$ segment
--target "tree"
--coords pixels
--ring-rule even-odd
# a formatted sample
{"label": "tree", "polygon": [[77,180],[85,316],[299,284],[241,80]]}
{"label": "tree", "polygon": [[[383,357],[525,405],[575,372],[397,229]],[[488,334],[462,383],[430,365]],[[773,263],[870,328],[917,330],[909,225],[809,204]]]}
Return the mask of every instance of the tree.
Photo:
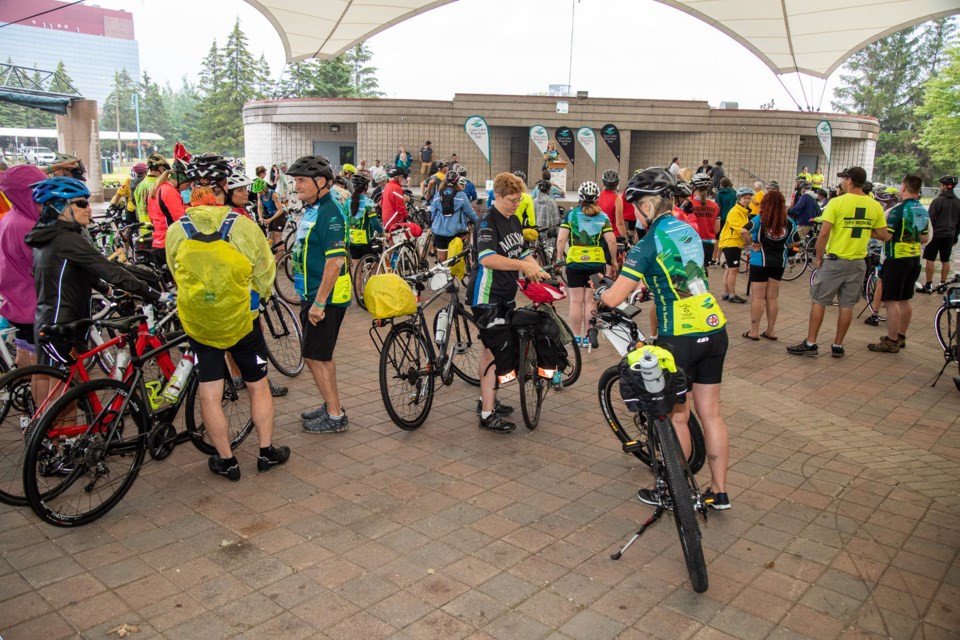
{"label": "tree", "polygon": [[311,60],[294,62],[286,66],[276,90],[273,97],[282,98],[316,97],[313,93],[316,82],[316,60]]}
{"label": "tree", "polygon": [[199,98],[196,87],[190,83],[186,75],[181,78],[181,85],[176,91],[167,83],[162,90],[163,99],[168,108],[170,124],[169,134],[163,134],[169,146],[178,141],[182,141],[189,149],[192,138],[192,125],[197,103]]}
{"label": "tree", "polygon": [[114,132],[117,128],[118,109],[119,111],[119,126],[121,131],[128,131],[135,130],[136,123],[132,97],[138,90],[138,83],[132,79],[125,68],[114,73],[114,87],[104,102],[100,125],[101,129]]}
{"label": "tree", "polygon": [[958,141],[960,141],[960,45],[956,45],[944,52],[945,63],[935,76],[930,78],[925,85],[924,102],[917,110],[918,115],[927,119],[922,123],[919,140],[919,146],[928,151],[933,162],[946,173],[960,173],[960,155],[958,155]]}
{"label": "tree", "polygon": [[317,65],[315,92],[316,97],[355,97],[353,85],[351,68],[344,61],[342,55],[334,59],[321,61]]}
{"label": "tree", "polygon": [[163,97],[160,87],[149,77],[148,72],[144,70],[139,87],[139,94],[140,130],[159,134],[165,139],[159,146],[162,151],[169,152],[172,148],[173,142],[170,138],[172,127],[167,104]]}
{"label": "tree", "polygon": [[257,99],[264,99],[272,96],[274,92],[274,84],[272,78],[270,67],[263,53],[261,55],[256,64],[254,74],[254,86]]}
{"label": "tree", "polygon": [[360,43],[343,54],[344,62],[350,67],[353,86],[353,96],[358,97],[381,97],[386,94],[380,91],[376,75],[376,68],[368,65],[374,56],[365,43]]}

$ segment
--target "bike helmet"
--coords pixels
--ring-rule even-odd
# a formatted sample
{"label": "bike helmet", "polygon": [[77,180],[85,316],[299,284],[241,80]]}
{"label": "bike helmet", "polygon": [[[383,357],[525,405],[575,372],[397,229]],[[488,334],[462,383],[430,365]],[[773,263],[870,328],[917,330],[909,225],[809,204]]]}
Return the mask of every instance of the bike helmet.
{"label": "bike helmet", "polygon": [[696,190],[710,188],[712,185],[712,180],[707,174],[703,173],[697,173],[692,177],[691,184]]}
{"label": "bike helmet", "polygon": [[206,180],[215,184],[227,179],[231,174],[231,169],[229,164],[222,156],[211,153],[205,153],[192,158],[186,167],[186,175],[191,182],[197,182],[202,180]]}
{"label": "bike helmet", "polygon": [[461,164],[457,166],[457,172],[463,177],[467,176],[468,174],[466,167]]}
{"label": "bike helmet", "polygon": [[450,170],[445,175],[445,183],[455,185],[459,182],[460,178],[460,174],[456,171]]}
{"label": "bike helmet", "polygon": [[76,163],[74,167],[69,170],[72,177],[80,181],[86,181],[85,175],[86,170],[82,161],[77,156],[56,152],[53,164],[71,163],[72,162]]}
{"label": "bike helmet", "polygon": [[260,178],[257,178],[253,180],[251,187],[251,193],[255,194],[259,194],[267,189],[267,185],[266,181]]}
{"label": "bike helmet", "polygon": [[780,186],[778,182],[776,181],[770,181],[768,184],[768,190],[775,190],[779,191],[780,190]]}
{"label": "bike helmet", "polygon": [[756,195],[755,194],[754,190],[748,187],[744,187],[737,189],[736,196],[738,200],[743,197],[748,195],[752,197],[752,196]]}
{"label": "bike helmet", "polygon": [[881,182],[874,182],[873,185],[873,190],[877,193],[885,192],[888,186]]}
{"label": "bike helmet", "polygon": [[354,193],[365,193],[369,185],[369,179],[365,175],[357,173],[351,177],[351,182],[353,187]]}
{"label": "bike helmet", "polygon": [[390,178],[395,178],[405,176],[404,170],[398,167],[391,167],[387,169],[387,176]]}
{"label": "bike helmet", "polygon": [[526,182],[527,177],[525,173],[526,172],[520,171],[522,170],[518,170],[513,172],[513,175],[520,178],[522,181]]}
{"label": "bike helmet", "polygon": [[865,194],[869,195],[874,189],[874,184],[870,181],[865,181],[862,190]]}
{"label": "bike helmet", "polygon": [[232,169],[227,181],[227,189],[230,190],[251,186],[253,182],[244,172],[242,168],[235,166]]}
{"label": "bike helmet", "polygon": [[689,182],[682,181],[678,181],[676,186],[674,190],[674,198],[686,198],[690,197],[693,193],[693,189]]}
{"label": "bike helmet", "polygon": [[171,180],[179,184],[182,183],[186,183],[190,182],[187,169],[187,163],[181,159],[177,159],[173,161],[170,171],[171,171]]}
{"label": "bike helmet", "polygon": [[142,162],[134,164],[132,168],[132,172],[138,175],[144,175],[148,170],[148,165]]}
{"label": "bike helmet", "polygon": [[442,170],[448,167],[449,165],[448,161],[441,160],[439,161],[438,161],[436,166],[438,170]]}
{"label": "bike helmet", "polygon": [[519,280],[518,283],[523,294],[534,303],[549,304],[562,300],[566,297],[566,292],[564,286],[559,280],[553,279],[550,279],[539,282],[535,282],[524,280]]}
{"label": "bike helmet", "polygon": [[464,188],[467,184],[467,179],[464,175],[460,175],[459,179],[458,179],[457,183],[460,188]]}
{"label": "bike helmet", "polygon": [[351,164],[347,163],[349,164],[344,164],[342,169],[343,173],[357,174],[357,170],[355,166]]}
{"label": "bike helmet", "polygon": [[620,178],[619,173],[614,170],[608,170],[603,172],[601,179],[602,183],[606,186],[615,186],[619,184]]}
{"label": "bike helmet", "polygon": [[454,171],[461,175],[462,172],[462,165],[458,162],[454,162],[450,168],[450,170]]}
{"label": "bike helmet", "polygon": [[156,153],[149,155],[146,163],[149,171],[161,171],[170,169],[170,164],[163,155]]}
{"label": "bike helmet", "polygon": [[289,166],[286,172],[287,176],[296,176],[313,178],[323,177],[332,182],[334,175],[333,169],[328,159],[321,155],[308,155],[298,159]]}
{"label": "bike helmet", "polygon": [[586,204],[591,204],[597,202],[600,194],[600,190],[597,184],[591,181],[586,181],[581,184],[578,190],[579,201]]}
{"label": "bike helmet", "polygon": [[959,179],[955,176],[944,176],[939,179],[939,183],[944,185],[950,190],[954,189]]}
{"label": "bike helmet", "polygon": [[379,185],[388,182],[390,178],[386,172],[380,172],[376,174],[375,183]]}
{"label": "bike helmet", "polygon": [[652,167],[636,172],[629,182],[624,192],[624,197],[627,202],[633,203],[645,196],[671,195],[676,187],[676,180],[672,173],[660,167]]}
{"label": "bike helmet", "polygon": [[34,201],[40,204],[44,204],[58,200],[66,201],[75,198],[86,198],[90,196],[90,191],[83,182],[69,177],[54,177],[32,184],[32,196]]}
{"label": "bike helmet", "polygon": [[812,188],[812,183],[807,181],[804,181],[799,184],[798,188],[799,188],[801,192],[808,190]]}

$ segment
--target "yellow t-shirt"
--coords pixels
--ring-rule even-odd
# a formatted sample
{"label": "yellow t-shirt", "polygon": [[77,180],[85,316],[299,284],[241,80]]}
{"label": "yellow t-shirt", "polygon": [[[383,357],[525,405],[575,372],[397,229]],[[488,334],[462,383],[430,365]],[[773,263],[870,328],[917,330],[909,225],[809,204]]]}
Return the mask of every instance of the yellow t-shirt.
{"label": "yellow t-shirt", "polygon": [[536,221],[534,205],[532,196],[528,193],[523,193],[519,204],[515,213],[516,217],[521,221],[521,225],[525,228],[536,227]]}
{"label": "yellow t-shirt", "polygon": [[833,224],[825,251],[829,254],[835,254],[840,258],[849,260],[862,259],[866,257],[872,230],[887,226],[882,206],[869,195],[846,194],[830,200],[822,215],[823,220]]}
{"label": "yellow t-shirt", "polygon": [[729,248],[742,248],[744,245],[744,241],[740,231],[749,221],[750,212],[737,202],[728,212],[724,226],[721,230],[720,237],[718,243],[720,249]]}
{"label": "yellow t-shirt", "polygon": [[807,181],[811,181],[811,174],[803,172],[797,173],[797,177],[803,180]]}
{"label": "yellow t-shirt", "polygon": [[814,188],[818,188],[822,187],[824,179],[823,173],[817,172],[810,176],[810,182]]}
{"label": "yellow t-shirt", "polygon": [[750,203],[750,212],[753,216],[759,214],[760,210],[760,205],[764,195],[764,191],[757,191]]}

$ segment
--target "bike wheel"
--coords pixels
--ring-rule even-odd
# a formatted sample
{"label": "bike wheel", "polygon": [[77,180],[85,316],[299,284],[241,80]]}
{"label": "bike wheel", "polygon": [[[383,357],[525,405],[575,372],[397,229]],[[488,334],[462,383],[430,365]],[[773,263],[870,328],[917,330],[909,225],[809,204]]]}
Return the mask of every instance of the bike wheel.
{"label": "bike wheel", "polygon": [[741,252],[741,258],[738,271],[740,274],[744,274],[748,272],[749,268],[750,249],[748,247],[744,247]]}
{"label": "bike wheel", "polygon": [[[649,448],[649,435],[645,417],[642,413],[629,411],[622,398],[619,384],[620,376],[619,365],[613,365],[602,373],[598,386],[598,391],[600,406],[608,425],[623,445],[634,441],[641,445],[640,449],[631,453],[647,466],[651,466],[651,458]],[[688,425],[691,441],[691,453],[688,459],[688,464],[692,473],[697,473],[704,465],[706,458],[704,434],[696,414],[691,410]]]}
{"label": "bike wheel", "polygon": [[876,299],[876,291],[877,283],[879,279],[879,275],[877,269],[872,269],[864,283],[864,289],[863,293],[872,314],[878,314],[881,307],[881,301]]}
{"label": "bike wheel", "polygon": [[277,272],[275,280],[275,289],[279,296],[287,303],[293,305],[300,305],[301,297],[297,292],[293,283],[293,264],[292,253],[286,252],[279,258],[277,266]]}
{"label": "bike wheel", "polygon": [[39,420],[38,409],[32,393],[32,380],[34,375],[45,375],[53,378],[51,391],[50,399],[41,403],[40,409],[49,408],[66,388],[63,383],[68,379],[68,372],[55,367],[42,365],[31,365],[15,369],[0,378],[0,443],[0,503],[23,507],[27,502],[23,489],[23,466],[26,438],[31,428]]}
{"label": "bike wheel", "polygon": [[[222,407],[227,418],[229,438],[231,449],[236,449],[250,434],[254,428],[249,401],[246,397],[241,398],[229,375],[224,378],[224,389],[222,399]],[[185,392],[185,427],[191,437],[190,441],[198,450],[207,455],[215,455],[217,451],[207,435],[203,421],[200,401],[198,397],[199,385],[199,376],[193,374]]]}
{"label": "bike wheel", "polygon": [[365,254],[358,260],[354,269],[353,278],[354,296],[358,304],[361,308],[366,309],[364,298],[364,291],[366,284],[371,276],[375,274],[379,263],[379,258],[373,254]]}
{"label": "bike wheel", "polygon": [[413,248],[409,246],[405,246],[399,250],[396,264],[393,271],[402,277],[411,277],[415,275],[420,271],[419,266],[419,261]]}
{"label": "bike wheel", "polygon": [[380,354],[379,375],[381,394],[385,408],[392,421],[403,430],[414,430],[421,426],[428,416],[433,400],[435,380],[430,361],[428,348],[422,335],[409,324],[401,324],[393,327],[385,340]]}
{"label": "bike wheel", "polygon": [[[452,359],[452,366],[454,373],[464,381],[473,386],[480,386],[480,357],[484,348],[479,337],[479,329],[473,317],[464,308],[458,308],[448,330],[450,334],[448,341],[448,353]],[[436,334],[438,316],[434,316],[433,325],[433,334]]]}
{"label": "bike wheel", "polygon": [[539,373],[539,363],[534,343],[532,337],[522,338],[519,347],[519,359],[517,373],[520,384],[519,392],[522,416],[527,429],[533,430],[538,426],[543,400],[547,390],[547,382]]}
{"label": "bike wheel", "polygon": [[695,515],[693,500],[696,490],[696,483],[683,462],[682,452],[672,425],[666,420],[657,420],[653,428],[657,430],[657,438],[667,487],[673,503],[673,513],[685,561],[692,586],[695,592],[702,593],[708,589],[708,577],[701,542],[701,533]]}
{"label": "bike wheel", "polygon": [[270,361],[281,374],[290,377],[294,377],[300,374],[304,366],[304,359],[302,353],[302,330],[298,316],[294,312],[287,303],[272,295],[266,302],[260,316],[261,324],[267,347],[267,354]]}
{"label": "bike wheel", "polygon": [[782,279],[786,281],[792,281],[800,278],[807,268],[809,263],[809,255],[803,250],[798,248],[797,252],[789,257]]}
{"label": "bike wheel", "polygon": [[569,364],[562,369],[562,386],[567,387],[573,385],[579,378],[582,368],[582,358],[580,348],[573,336],[574,335],[569,325],[563,318],[556,314],[556,318],[558,319],[567,335],[571,336],[570,340],[563,345],[567,350]]}
{"label": "bike wheel", "polygon": [[149,415],[139,394],[129,390],[122,382],[109,379],[99,379],[73,387],[60,397],[44,415],[28,438],[23,471],[24,492],[33,511],[48,524],[64,527],[80,526],[96,520],[115,506],[124,496],[136,478],[145,457]]}

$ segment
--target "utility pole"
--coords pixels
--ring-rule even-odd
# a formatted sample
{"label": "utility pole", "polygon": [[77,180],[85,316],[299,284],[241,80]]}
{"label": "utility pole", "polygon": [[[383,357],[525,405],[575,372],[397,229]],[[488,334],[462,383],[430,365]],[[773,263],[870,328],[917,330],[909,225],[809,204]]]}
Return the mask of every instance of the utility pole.
{"label": "utility pole", "polygon": [[118,156],[117,161],[118,167],[122,160],[122,154],[120,128],[119,95],[119,83],[115,82],[115,105],[116,119],[117,141],[117,152]]}

